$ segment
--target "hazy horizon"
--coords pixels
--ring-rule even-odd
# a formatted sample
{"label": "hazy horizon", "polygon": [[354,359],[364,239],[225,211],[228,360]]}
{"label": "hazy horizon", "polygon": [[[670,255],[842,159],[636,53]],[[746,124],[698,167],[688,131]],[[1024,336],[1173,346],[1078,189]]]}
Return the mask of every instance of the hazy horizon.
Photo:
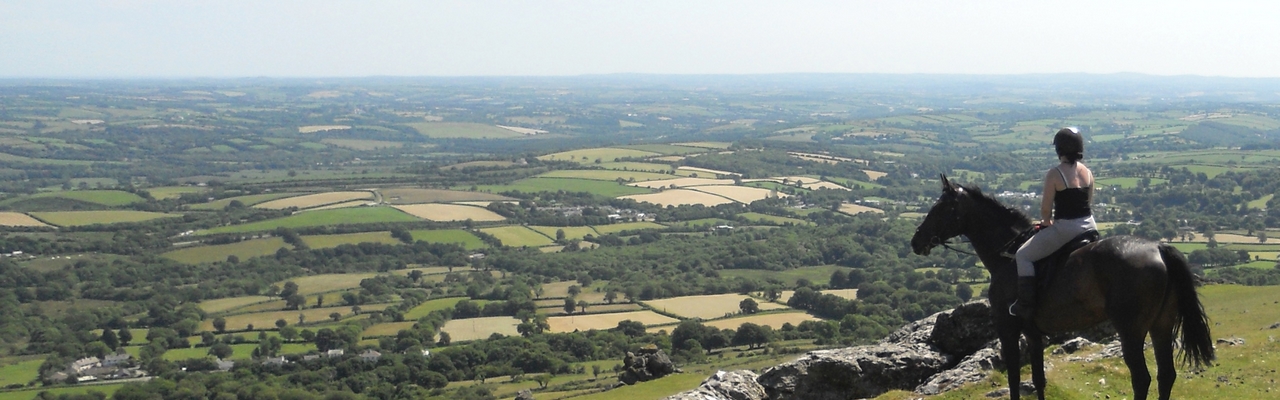
{"label": "hazy horizon", "polygon": [[1128,73],[1159,76],[1280,77],[1280,54],[1270,50],[1272,38],[1280,37],[1280,25],[1270,21],[1280,13],[1280,3],[1233,1],[1210,4],[1143,1],[1120,4],[1099,1],[1039,3],[988,1],[957,3],[934,0],[904,3],[803,1],[782,3],[717,1],[697,2],[616,2],[380,1],[376,2],[310,1],[193,3],[155,0],[88,2],[62,1],[32,2],[0,1],[0,78],[332,78],[355,77],[552,77],[631,74],[658,75],[878,74],[976,75],[1081,74],[1101,75]]}

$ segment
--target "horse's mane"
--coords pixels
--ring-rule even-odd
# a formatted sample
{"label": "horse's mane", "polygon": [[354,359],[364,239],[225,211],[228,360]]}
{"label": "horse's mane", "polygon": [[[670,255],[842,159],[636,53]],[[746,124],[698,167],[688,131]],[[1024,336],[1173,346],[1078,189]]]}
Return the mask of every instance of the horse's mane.
{"label": "horse's mane", "polygon": [[1007,221],[1007,223],[1014,224],[1030,225],[1032,220],[1020,211],[1004,204],[995,198],[982,192],[980,188],[975,185],[965,186],[962,185],[966,192],[971,194],[969,197],[982,206],[981,208],[989,212],[991,216],[999,219],[1002,223]]}

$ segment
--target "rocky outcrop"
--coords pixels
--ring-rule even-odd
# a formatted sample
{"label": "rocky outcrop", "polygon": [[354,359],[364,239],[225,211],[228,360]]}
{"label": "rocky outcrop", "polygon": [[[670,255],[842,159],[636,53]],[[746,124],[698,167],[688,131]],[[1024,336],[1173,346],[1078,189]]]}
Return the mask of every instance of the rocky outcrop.
{"label": "rocky outcrop", "polygon": [[887,391],[897,389],[911,389],[931,376],[946,369],[950,363],[950,357],[925,345],[876,344],[877,345],[831,350],[813,351],[798,360],[767,369],[757,380],[765,389],[771,399],[799,399],[830,400],[874,397]]}
{"label": "rocky outcrop", "polygon": [[623,369],[619,377],[620,381],[628,385],[655,379],[680,371],[663,351],[652,344],[638,350],[634,353],[628,352],[623,360]]}
{"label": "rocky outcrop", "polygon": [[[792,399],[839,400],[875,397],[891,390],[910,390],[923,395],[936,395],[986,378],[992,370],[1004,368],[991,319],[991,309],[986,301],[976,301],[907,324],[873,345],[839,349],[813,351],[796,360],[767,369],[757,377],[750,371],[718,372],[697,389],[668,397],[674,400],[788,400]],[[1094,345],[1090,340],[1077,339],[1077,335],[1064,335],[1058,340],[1050,339],[1049,343],[1063,343],[1063,351],[1073,353]],[[1118,341],[1087,357],[1091,359],[1113,357],[1119,353]],[[1090,338],[1105,338],[1113,335],[1108,326],[1082,334]],[[1030,388],[1022,384],[1024,393]],[[997,391],[989,395],[1000,396]]]}
{"label": "rocky outcrop", "polygon": [[527,389],[519,391],[516,396],[514,400],[534,400],[531,390]]}
{"label": "rocky outcrop", "polygon": [[719,371],[704,381],[697,389],[681,393],[667,398],[671,400],[764,400],[769,398],[763,386],[757,382],[758,375],[752,371],[740,370],[738,371]]}

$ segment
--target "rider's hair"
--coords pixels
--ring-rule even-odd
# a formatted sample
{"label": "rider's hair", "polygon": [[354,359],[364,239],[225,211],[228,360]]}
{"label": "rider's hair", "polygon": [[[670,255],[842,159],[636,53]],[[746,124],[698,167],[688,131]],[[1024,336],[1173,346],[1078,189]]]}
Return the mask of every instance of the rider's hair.
{"label": "rider's hair", "polygon": [[1053,142],[1057,155],[1061,157],[1066,157],[1067,161],[1073,164],[1084,158],[1084,140],[1076,127],[1067,127],[1058,131],[1054,138]]}

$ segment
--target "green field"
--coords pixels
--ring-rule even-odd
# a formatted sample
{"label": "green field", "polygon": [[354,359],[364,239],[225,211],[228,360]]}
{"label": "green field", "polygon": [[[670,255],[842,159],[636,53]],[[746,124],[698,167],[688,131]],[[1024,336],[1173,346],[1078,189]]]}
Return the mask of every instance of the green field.
{"label": "green field", "polygon": [[225,261],[229,255],[234,255],[241,260],[246,260],[250,258],[275,254],[281,248],[289,248],[293,247],[284,243],[283,239],[278,237],[247,240],[235,243],[220,245],[198,246],[179,249],[161,254],[162,257],[189,264],[195,264]]}
{"label": "green field", "polygon": [[[444,298],[429,300],[418,305],[408,311],[404,315],[405,321],[414,321],[427,315],[431,312],[444,309],[452,309],[459,301],[468,299],[465,297],[451,297],[449,298]],[[478,304],[482,306],[483,304]]]}
{"label": "green field", "polygon": [[276,298],[272,297],[255,295],[253,296],[246,296],[226,298],[203,301],[199,303],[199,307],[206,313],[218,313],[232,310],[241,307],[253,304],[268,302]]}
{"label": "green field", "polygon": [[734,226],[739,224],[735,221],[717,218],[703,218],[693,220],[674,222],[667,224],[674,227],[677,226],[687,227],[708,226],[712,227],[722,225]]}
{"label": "green field", "polygon": [[355,208],[320,210],[304,212],[281,218],[238,225],[226,226],[200,231],[196,234],[241,233],[248,232],[273,230],[280,227],[293,228],[334,225],[391,222],[414,222],[420,220],[391,207],[361,207]]}
{"label": "green field", "polygon": [[288,281],[296,283],[299,287],[298,293],[304,295],[310,295],[354,288],[358,287],[361,280],[377,276],[377,273],[352,273],[348,274],[324,274],[293,278],[275,283],[281,287]]}
{"label": "green field", "polygon": [[366,242],[388,244],[400,244],[401,242],[397,239],[392,238],[389,231],[382,231],[378,232],[366,232],[345,234],[304,236],[302,237],[307,246],[314,249],[327,248],[333,248],[345,244],[357,244]]}
{"label": "green field", "polygon": [[793,218],[777,216],[753,212],[744,213],[738,214],[739,217],[745,218],[753,223],[757,223],[759,221],[765,221],[766,224],[781,225],[789,223],[797,225],[812,225],[813,222]]}
{"label": "green field", "polygon": [[692,147],[668,144],[640,144],[638,145],[627,145],[618,147],[629,149],[658,153],[665,155],[683,155],[697,153],[704,153],[709,150],[702,148]]}
{"label": "green field", "polygon": [[792,269],[783,271],[736,269],[727,269],[719,271],[721,277],[725,279],[731,279],[739,277],[764,281],[768,279],[777,279],[792,285],[799,279],[806,279],[812,282],[820,284],[824,284],[830,281],[832,273],[839,270],[847,271],[849,268],[837,266],[815,266]]}
{"label": "green field", "polygon": [[443,122],[422,122],[406,124],[424,136],[432,138],[461,138],[482,139],[505,138],[515,138],[527,136],[520,133],[491,125],[475,123]]}
{"label": "green field", "polygon": [[582,400],[659,399],[678,393],[696,388],[706,378],[705,374],[685,373],[677,373],[653,380],[632,385],[624,385],[613,390],[572,398]]}
{"label": "green field", "polygon": [[237,200],[248,206],[276,199],[294,196],[298,193],[266,193],[268,194],[247,195],[221,199],[210,202],[190,205],[188,208],[194,210],[222,210],[233,201]]}
{"label": "green field", "polygon": [[852,179],[835,177],[827,177],[827,180],[852,189],[877,189],[885,187],[884,185]]}
{"label": "green field", "polygon": [[675,178],[678,176],[659,173],[638,171],[634,170],[628,171],[609,169],[607,170],[559,170],[551,171],[537,176],[536,178],[569,178],[586,179],[608,181],[615,181],[619,179],[626,181],[643,181],[669,179]]}
{"label": "green field", "polygon": [[63,198],[112,207],[124,206],[135,203],[144,202],[146,200],[135,194],[118,190],[75,190],[73,191],[64,191],[39,193],[27,196],[17,197],[0,202],[0,206],[5,206],[15,203],[34,199],[51,198]]}
{"label": "green field", "polygon": [[38,368],[44,361],[43,357],[29,360],[7,363],[0,365],[0,387],[16,384],[25,384],[39,377],[38,374]]}
{"label": "green field", "polygon": [[497,193],[516,191],[527,193],[534,193],[546,191],[553,192],[561,191],[572,192],[586,192],[605,197],[615,197],[636,194],[653,193],[650,189],[621,185],[613,181],[564,178],[527,178],[503,185],[482,185],[477,188],[482,191]]}
{"label": "green field", "polygon": [[[212,357],[208,355],[209,347],[193,347],[182,349],[172,349],[165,352],[162,359],[174,361]],[[312,352],[317,350],[316,346],[311,343],[283,343],[279,354],[283,355],[302,354]],[[259,345],[255,344],[244,343],[229,345],[233,350],[233,354],[227,359],[232,360],[250,360],[253,350]],[[253,339],[256,339],[256,334]]]}
{"label": "green field", "polygon": [[538,232],[523,226],[502,226],[504,227],[489,228],[481,229],[481,232],[491,235],[500,240],[504,246],[515,247],[525,247],[523,246],[536,247],[554,244],[552,239]]}
{"label": "green field", "polygon": [[64,226],[82,226],[98,224],[111,224],[116,223],[139,222],[162,218],[182,217],[180,214],[171,214],[155,212],[124,210],[104,210],[100,211],[68,211],[46,212],[32,212],[28,214],[51,225]]}
{"label": "green field", "polygon": [[651,222],[629,222],[606,225],[596,225],[591,227],[600,234],[604,235],[626,231],[634,230],[657,229],[665,229],[667,226]]}
{"label": "green field", "polygon": [[[1096,179],[1096,187],[1102,187],[1117,186],[1126,189],[1130,189],[1138,187],[1142,178],[1126,177],[1115,177],[1111,178]],[[1168,182],[1166,179],[1158,178],[1150,178],[1150,186],[1162,185]]]}
{"label": "green field", "polygon": [[686,176],[693,172],[687,171],[673,170],[670,164],[651,163],[643,162],[605,162],[600,164],[591,164],[593,165],[612,170],[644,171],[648,172],[665,173],[674,171],[677,175]]}
{"label": "green field", "polygon": [[166,187],[159,187],[146,189],[148,193],[150,193],[153,198],[160,200],[178,198],[183,194],[196,193],[200,193],[208,190],[207,188],[188,186],[170,186]]}
{"label": "green field", "polygon": [[542,226],[529,226],[529,228],[554,239],[558,230],[564,230],[565,238],[570,240],[577,239],[582,239],[584,236],[589,235],[597,236],[600,234],[590,227],[564,227]]}
{"label": "green field", "polygon": [[459,229],[443,229],[439,230],[414,230],[410,232],[415,241],[423,241],[433,243],[461,243],[466,249],[471,250],[482,248],[486,246],[482,240],[471,233],[467,231]]}
{"label": "green field", "polygon": [[589,148],[550,154],[538,157],[541,160],[548,160],[571,161],[582,163],[592,163],[596,160],[603,162],[611,162],[621,158],[637,158],[659,156],[663,154],[655,152],[638,150],[623,148]]}
{"label": "green field", "polygon": [[1266,205],[1274,196],[1274,194],[1267,194],[1258,199],[1248,202],[1247,207],[1254,209],[1266,209]]}

